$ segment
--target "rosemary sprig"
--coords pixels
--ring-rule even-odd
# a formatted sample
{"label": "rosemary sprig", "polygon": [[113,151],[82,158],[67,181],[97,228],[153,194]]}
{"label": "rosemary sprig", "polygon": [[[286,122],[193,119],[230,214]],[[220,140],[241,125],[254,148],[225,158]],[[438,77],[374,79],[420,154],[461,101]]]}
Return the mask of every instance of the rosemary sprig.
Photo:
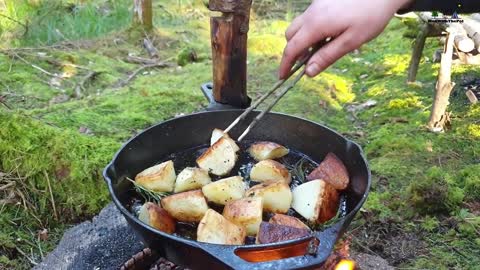
{"label": "rosemary sprig", "polygon": [[126,179],[133,183],[135,191],[141,195],[146,202],[152,202],[159,203],[162,198],[168,196],[172,194],[171,192],[158,192],[150,190],[140,185],[133,180],[128,177]]}
{"label": "rosemary sprig", "polygon": [[309,161],[304,157],[300,158],[295,164],[286,164],[287,169],[289,170],[292,176],[292,177],[296,177],[301,183],[304,183],[306,179],[305,172],[306,172],[305,163],[305,162]]}
{"label": "rosemary sprig", "polygon": [[321,224],[317,224],[309,221],[307,225],[313,230],[320,231],[324,230],[340,221],[345,216],[342,216],[342,212],[339,207],[336,216],[326,222]]}

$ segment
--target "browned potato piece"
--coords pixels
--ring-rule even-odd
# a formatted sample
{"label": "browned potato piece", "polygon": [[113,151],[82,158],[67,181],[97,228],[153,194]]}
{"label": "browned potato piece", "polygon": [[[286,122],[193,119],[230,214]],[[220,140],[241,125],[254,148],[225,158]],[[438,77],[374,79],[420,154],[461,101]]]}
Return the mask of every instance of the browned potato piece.
{"label": "browned potato piece", "polygon": [[204,170],[199,168],[187,167],[178,174],[175,184],[174,192],[177,193],[185,191],[198,189],[211,182],[211,179],[208,173]]}
{"label": "browned potato piece", "polygon": [[261,197],[263,200],[263,210],[267,212],[280,213],[286,213],[289,209],[291,205],[292,201],[292,193],[287,183],[281,182],[277,182],[275,183],[267,184],[267,183],[256,185],[251,188],[245,193],[245,197]]}
{"label": "browned potato piece", "polygon": [[349,175],[347,169],[343,163],[336,155],[332,153],[328,153],[324,160],[320,164],[320,165],[307,176],[308,181],[309,180],[321,179],[332,185],[336,190],[342,190],[346,189],[349,183]]}
{"label": "browned potato piece", "polygon": [[245,193],[246,185],[241,176],[234,176],[232,177],[224,178],[206,185],[202,187],[202,191],[208,201],[223,205],[231,201],[242,198]]}
{"label": "browned potato piece", "polygon": [[234,167],[238,157],[236,153],[238,148],[237,144],[232,139],[227,136],[223,136],[204,153],[196,160],[198,166],[206,171],[215,175],[222,176],[228,174]]}
{"label": "browned potato piece", "polygon": [[271,223],[281,225],[298,228],[301,229],[306,229],[310,230],[310,228],[305,224],[297,218],[290,216],[282,214],[276,214],[268,221]]}
{"label": "browned potato piece", "polygon": [[256,160],[258,161],[270,159],[276,159],[284,156],[288,154],[289,150],[285,147],[279,144],[273,142],[261,141],[262,142],[257,142],[249,147],[248,151],[250,155],[251,156]]}
{"label": "browned potato piece", "polygon": [[289,185],[291,181],[291,176],[289,172],[284,165],[276,161],[272,160],[262,160],[253,166],[250,173],[250,179],[257,182],[263,182],[267,183],[276,182],[284,182]]}
{"label": "browned potato piece", "polygon": [[148,168],[136,175],[135,182],[149,190],[160,192],[169,192],[173,191],[176,176],[173,163],[171,160],[159,164]]}
{"label": "browned potato piece", "polygon": [[244,198],[227,203],[223,211],[223,216],[232,222],[239,226],[242,226],[246,228],[247,235],[253,236],[257,234],[260,224],[262,220],[263,207],[262,198],[258,197],[253,197],[251,198]]}
{"label": "browned potato piece", "polygon": [[311,222],[320,223],[326,222],[335,216],[339,207],[339,195],[337,191],[333,186],[322,180],[313,180],[296,187],[293,191],[293,197],[292,208],[298,212],[303,217]]}
{"label": "browned potato piece", "polygon": [[295,239],[301,238],[310,235],[310,230],[303,228],[302,229],[288,226],[270,223],[262,222],[256,239],[257,244],[264,244],[280,242]]}
{"label": "browned potato piece", "polygon": [[178,221],[189,222],[199,222],[209,208],[206,200],[201,190],[196,190],[176,194],[165,197],[161,200],[161,204],[166,211]]}
{"label": "browned potato piece", "polygon": [[235,224],[231,222],[221,215],[215,211],[211,209],[209,209],[201,220],[197,229],[197,241],[215,244],[236,245],[243,245],[246,237],[246,232],[244,228]]}
{"label": "browned potato piece", "polygon": [[[210,145],[212,145],[214,144],[223,137],[227,137],[227,138],[231,139],[229,135],[222,130],[217,128],[215,128],[212,133],[211,142],[210,140]],[[240,149],[233,139],[231,142],[233,142],[232,146],[235,152],[239,151]]]}
{"label": "browned potato piece", "polygon": [[175,221],[166,210],[162,208],[158,205],[151,202],[146,202],[141,208],[139,214],[139,219],[146,224],[158,230],[171,234],[175,232],[175,228],[176,224]]}

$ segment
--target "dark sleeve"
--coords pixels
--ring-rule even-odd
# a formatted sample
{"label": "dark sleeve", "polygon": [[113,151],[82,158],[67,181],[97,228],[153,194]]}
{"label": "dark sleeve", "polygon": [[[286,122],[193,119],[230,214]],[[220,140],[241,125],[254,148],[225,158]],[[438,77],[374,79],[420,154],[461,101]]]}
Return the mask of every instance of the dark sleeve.
{"label": "dark sleeve", "polygon": [[399,13],[404,13],[412,11],[437,11],[445,14],[460,13],[469,13],[480,12],[480,0],[413,0],[412,4],[408,7],[399,11]]}

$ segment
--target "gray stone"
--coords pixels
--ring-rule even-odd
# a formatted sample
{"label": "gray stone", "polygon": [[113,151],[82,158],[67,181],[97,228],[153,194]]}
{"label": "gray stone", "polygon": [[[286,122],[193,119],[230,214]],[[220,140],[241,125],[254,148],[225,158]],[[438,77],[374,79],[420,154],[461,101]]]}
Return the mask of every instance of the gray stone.
{"label": "gray stone", "polygon": [[378,270],[394,270],[394,267],[390,266],[386,260],[378,256],[371,255],[364,253],[360,253],[352,251],[351,253],[351,257],[355,262],[358,267],[363,270],[373,269]]}
{"label": "gray stone", "polygon": [[66,270],[74,269],[72,270],[116,269],[133,255],[142,250],[144,246],[129,226],[121,214],[111,202],[107,207],[102,210],[98,216],[94,217],[92,221],[86,221],[66,231],[57,248],[48,255],[45,260],[35,267],[34,270]]}

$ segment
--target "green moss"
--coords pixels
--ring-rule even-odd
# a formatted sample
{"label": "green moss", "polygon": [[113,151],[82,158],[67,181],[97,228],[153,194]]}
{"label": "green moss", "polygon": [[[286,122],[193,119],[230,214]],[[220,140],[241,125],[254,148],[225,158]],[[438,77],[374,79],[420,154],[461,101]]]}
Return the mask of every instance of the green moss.
{"label": "green moss", "polygon": [[436,217],[426,216],[421,224],[422,229],[427,230],[425,231],[431,232],[438,228],[439,224],[439,222],[437,218]]}
{"label": "green moss", "polygon": [[474,165],[466,166],[460,173],[460,179],[464,186],[464,188],[467,198],[474,200],[480,200],[480,165],[478,164]]}
{"label": "green moss", "polygon": [[414,97],[408,97],[404,98],[394,99],[389,102],[388,108],[391,109],[400,109],[421,107],[422,105],[420,99],[419,101],[419,97]]}
{"label": "green moss", "polygon": [[463,190],[457,187],[453,179],[450,174],[437,167],[433,167],[428,170],[426,176],[419,179],[411,183],[408,189],[410,196],[410,201],[420,212],[429,214],[444,213],[449,213],[450,211],[457,210],[464,197]]}

